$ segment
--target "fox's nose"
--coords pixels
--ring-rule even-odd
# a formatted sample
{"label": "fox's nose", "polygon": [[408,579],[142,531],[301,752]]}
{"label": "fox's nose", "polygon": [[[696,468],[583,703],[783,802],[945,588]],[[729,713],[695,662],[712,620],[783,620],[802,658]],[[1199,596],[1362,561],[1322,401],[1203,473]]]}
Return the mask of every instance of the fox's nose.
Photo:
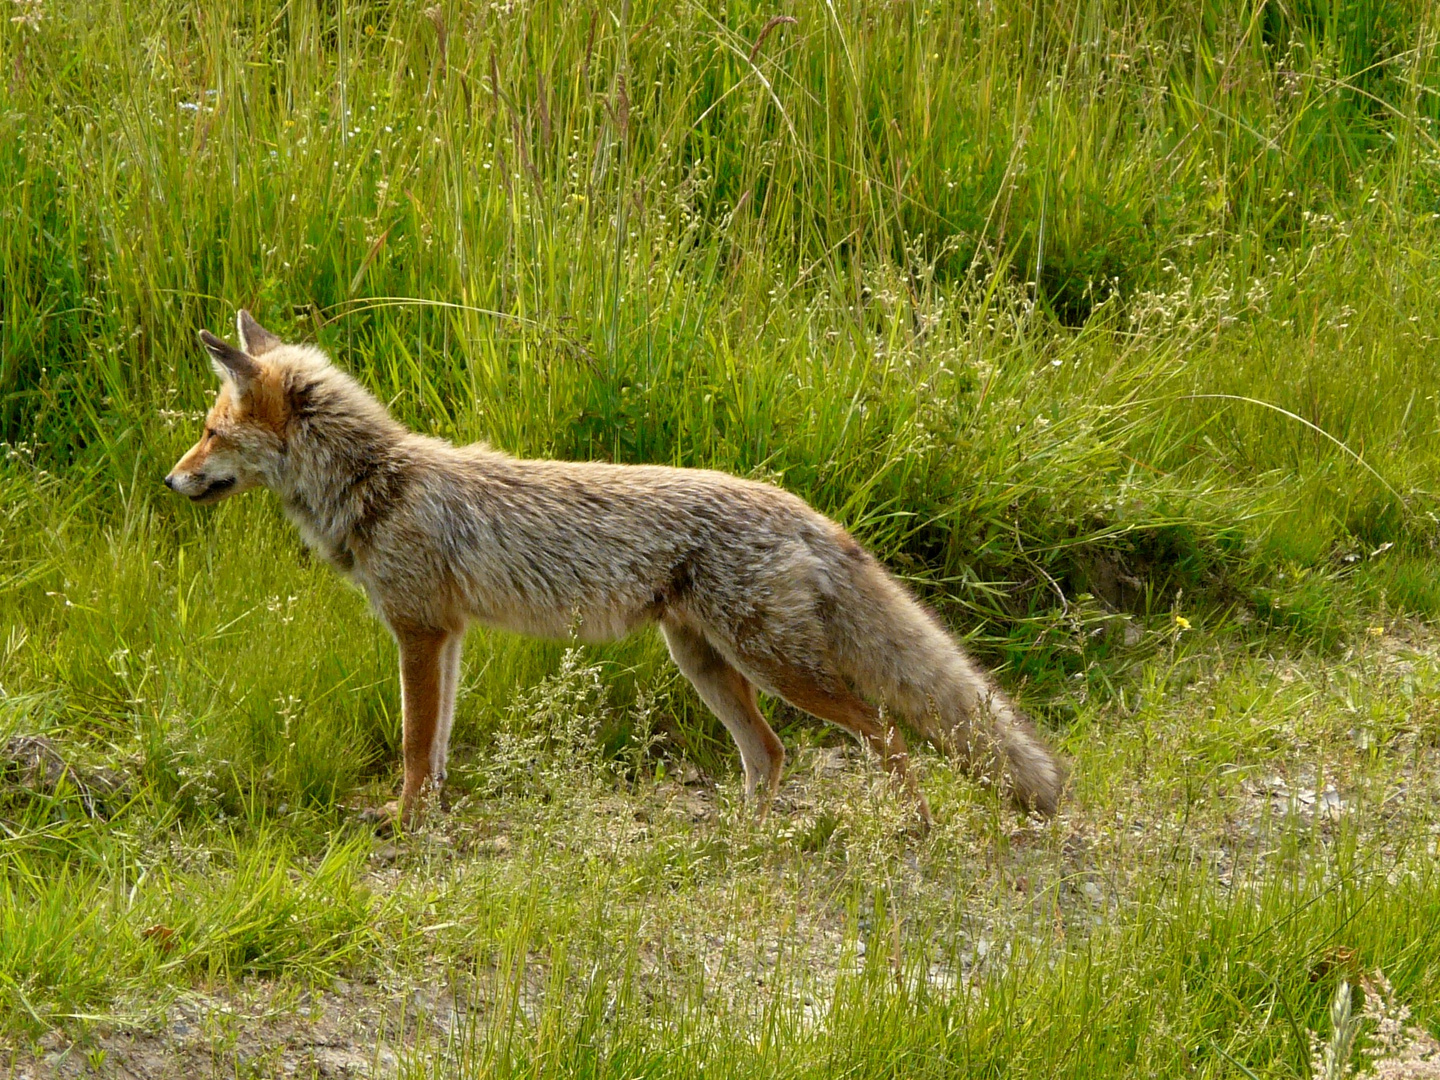
{"label": "fox's nose", "polygon": [[176,486],[176,480],[173,474],[166,476],[163,481],[166,487],[173,491]]}

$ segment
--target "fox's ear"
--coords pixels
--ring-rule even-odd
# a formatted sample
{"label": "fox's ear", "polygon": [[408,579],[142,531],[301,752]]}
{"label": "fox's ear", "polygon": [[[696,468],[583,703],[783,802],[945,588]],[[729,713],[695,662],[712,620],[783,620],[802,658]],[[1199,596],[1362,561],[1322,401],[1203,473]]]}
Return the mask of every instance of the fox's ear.
{"label": "fox's ear", "polygon": [[203,328],[199,333],[199,338],[209,354],[215,371],[222,379],[228,378],[243,386],[255,378],[260,372],[259,366],[244,352],[225,342]]}
{"label": "fox's ear", "polygon": [[252,357],[259,357],[284,343],[279,337],[262,327],[246,309],[240,309],[237,315],[237,328],[241,348]]}

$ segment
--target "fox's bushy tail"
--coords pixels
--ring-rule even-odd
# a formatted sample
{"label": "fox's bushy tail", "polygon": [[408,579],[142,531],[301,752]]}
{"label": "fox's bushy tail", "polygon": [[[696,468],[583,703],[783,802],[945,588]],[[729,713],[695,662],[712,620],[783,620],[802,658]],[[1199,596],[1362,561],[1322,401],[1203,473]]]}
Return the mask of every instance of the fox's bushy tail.
{"label": "fox's bushy tail", "polygon": [[975,664],[937,619],[877,562],[868,559],[853,580],[858,603],[838,605],[845,613],[839,617],[842,640],[834,643],[854,687],[900,715],[937,747],[960,757],[977,776],[1008,787],[1015,801],[1023,808],[1053,815],[1065,780],[1064,768],[1028,718]]}

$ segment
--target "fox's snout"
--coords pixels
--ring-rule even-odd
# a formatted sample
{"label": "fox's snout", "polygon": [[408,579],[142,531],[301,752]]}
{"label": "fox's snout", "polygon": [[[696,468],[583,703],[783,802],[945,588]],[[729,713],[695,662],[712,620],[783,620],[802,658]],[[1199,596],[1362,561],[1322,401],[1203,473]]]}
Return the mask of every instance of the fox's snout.
{"label": "fox's snout", "polygon": [[183,468],[183,461],[175,466],[163,479],[163,483],[171,492],[181,495],[191,496],[204,488],[204,476],[200,471]]}
{"label": "fox's snout", "polygon": [[191,472],[183,472],[177,468],[165,477],[163,482],[171,491],[189,498],[193,502],[204,503],[216,501],[238,489],[237,478],[232,475],[215,477],[203,471]]}
{"label": "fox's snout", "polygon": [[232,468],[226,467],[227,463],[208,453],[206,443],[202,441],[182,458],[164,478],[163,482],[168,489],[197,503],[213,502],[239,489],[238,477]]}
{"label": "fox's snout", "polygon": [[172,468],[162,481],[171,492],[193,498],[205,491],[210,477],[207,476],[205,447],[203,441],[185,454]]}

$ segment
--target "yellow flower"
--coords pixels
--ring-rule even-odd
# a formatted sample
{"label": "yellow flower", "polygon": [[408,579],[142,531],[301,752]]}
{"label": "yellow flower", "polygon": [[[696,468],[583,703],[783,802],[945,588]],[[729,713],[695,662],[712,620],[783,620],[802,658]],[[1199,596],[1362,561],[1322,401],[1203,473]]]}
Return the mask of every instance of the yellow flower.
{"label": "yellow flower", "polygon": [[1183,616],[1175,615],[1175,625],[1181,630],[1187,630],[1191,629],[1191,624],[1189,620]]}
{"label": "yellow flower", "polygon": [[1385,631],[1384,626],[1371,626],[1367,628],[1367,633],[1376,638],[1382,637]]}

